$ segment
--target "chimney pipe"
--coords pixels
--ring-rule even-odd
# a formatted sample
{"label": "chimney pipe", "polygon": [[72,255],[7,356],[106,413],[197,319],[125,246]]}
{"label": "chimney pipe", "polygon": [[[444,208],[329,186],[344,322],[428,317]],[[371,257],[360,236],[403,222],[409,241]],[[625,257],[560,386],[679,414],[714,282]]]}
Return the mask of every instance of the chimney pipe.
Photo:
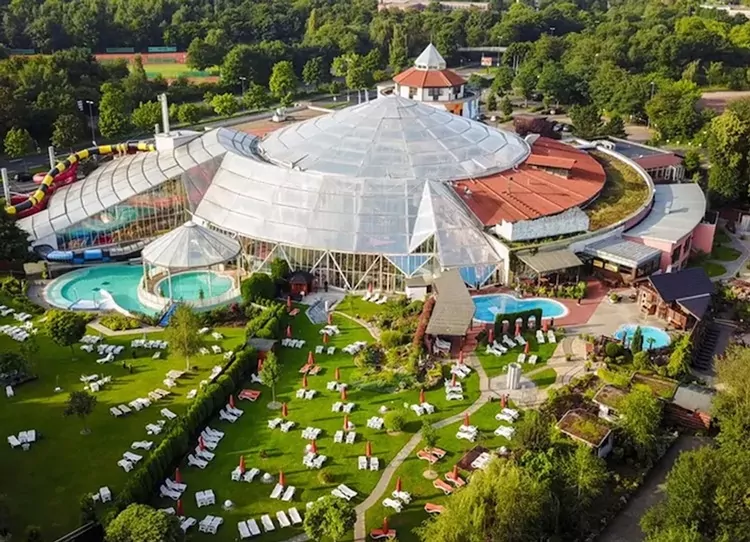
{"label": "chimney pipe", "polygon": [[48,149],[48,154],[50,165],[50,169],[54,168],[56,164],[56,157],[55,153],[54,146],[49,146]]}
{"label": "chimney pipe", "polygon": [[165,136],[170,134],[169,111],[168,101],[166,93],[159,94],[159,101],[161,102],[162,118],[162,124],[164,131]]}
{"label": "chimney pipe", "polygon": [[0,173],[2,178],[3,186],[3,191],[6,205],[11,205],[11,201],[9,181],[8,173],[7,168],[1,168]]}

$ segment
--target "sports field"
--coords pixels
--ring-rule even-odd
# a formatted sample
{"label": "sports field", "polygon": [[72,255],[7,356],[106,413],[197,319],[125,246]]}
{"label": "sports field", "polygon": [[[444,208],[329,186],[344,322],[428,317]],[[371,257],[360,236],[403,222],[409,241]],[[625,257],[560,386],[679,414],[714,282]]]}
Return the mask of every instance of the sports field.
{"label": "sports field", "polygon": [[[147,75],[151,79],[160,75],[169,81],[176,79],[181,76],[187,77],[193,82],[214,82],[218,81],[218,75],[210,75],[209,71],[200,71],[189,68],[186,63],[188,55],[184,52],[176,52],[174,53],[144,53],[140,55]],[[137,53],[109,53],[96,55],[97,60],[102,63],[107,63],[122,59],[124,59],[131,64]]]}

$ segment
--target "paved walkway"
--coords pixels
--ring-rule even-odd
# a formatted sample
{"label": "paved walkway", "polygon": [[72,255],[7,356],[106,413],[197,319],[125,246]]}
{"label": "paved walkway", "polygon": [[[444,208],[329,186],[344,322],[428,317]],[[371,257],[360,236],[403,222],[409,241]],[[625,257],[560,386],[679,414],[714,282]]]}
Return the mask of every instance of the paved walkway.
{"label": "paved walkway", "polygon": [[745,265],[750,257],[750,241],[744,241],[727,230],[724,230],[730,238],[730,246],[740,252],[740,256],[735,260],[731,261],[711,260],[725,267],[727,271],[721,275],[711,278],[714,281],[733,279],[738,272],[742,278],[749,276]]}
{"label": "paved walkway", "polygon": [[334,314],[344,317],[350,320],[355,322],[363,327],[368,330],[370,334],[374,339],[379,341],[380,337],[380,330],[375,326],[361,319],[352,316],[343,312],[339,311],[334,311]]}
{"label": "paved walkway", "polygon": [[[367,498],[360,504],[356,508],[357,517],[354,530],[354,542],[364,542],[367,536],[366,525],[366,511],[380,500],[391,485],[391,481],[395,473],[407,457],[411,455],[421,441],[421,433],[416,433],[402,448],[384,470],[379,482]],[[465,363],[477,371],[480,379],[480,397],[464,411],[434,423],[432,427],[439,429],[462,420],[466,413],[472,414],[492,399],[493,393],[490,389],[488,377],[475,355],[471,354],[466,357]]]}

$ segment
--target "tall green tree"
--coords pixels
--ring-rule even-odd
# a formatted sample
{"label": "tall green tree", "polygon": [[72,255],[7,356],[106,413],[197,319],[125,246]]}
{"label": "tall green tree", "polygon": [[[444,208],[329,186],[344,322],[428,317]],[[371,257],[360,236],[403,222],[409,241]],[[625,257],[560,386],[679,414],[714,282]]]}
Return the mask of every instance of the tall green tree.
{"label": "tall green tree", "polygon": [[143,102],[148,102],[154,98],[155,93],[149,81],[143,65],[141,56],[136,54],[130,67],[130,72],[127,77],[123,80],[122,87],[131,107]]}
{"label": "tall green tree", "polygon": [[180,303],[172,315],[165,330],[165,334],[170,344],[170,347],[176,354],[185,358],[186,370],[190,370],[190,357],[194,356],[199,350],[203,344],[202,336],[198,332],[201,326],[197,315],[193,309],[188,305]]}
{"label": "tall green tree", "polygon": [[181,542],[185,540],[185,535],[181,528],[179,519],[174,515],[166,514],[149,506],[140,504],[131,504],[116,517],[106,528],[106,542]]}
{"label": "tall green tree", "polygon": [[222,94],[219,94],[213,97],[211,101],[211,106],[217,115],[224,116],[230,116],[239,111],[239,103],[233,94],[229,93]]}
{"label": "tall green tree", "polygon": [[389,47],[389,64],[394,73],[398,73],[404,70],[408,64],[408,51],[406,43],[407,39],[406,33],[402,25],[395,25]]}
{"label": "tall green tree", "polygon": [[4,261],[25,262],[30,258],[31,254],[29,251],[29,234],[19,228],[17,222],[9,215],[3,211],[0,214],[0,260]]}
{"label": "tall green tree", "polygon": [[578,445],[574,453],[570,455],[564,463],[563,474],[567,490],[575,506],[583,513],[602,492],[609,476],[605,462],[584,445]]}
{"label": "tall green tree", "polygon": [[111,83],[107,83],[102,86],[102,97],[99,106],[99,130],[103,137],[108,138],[114,138],[124,135],[130,129],[129,115],[128,98],[121,88]]}
{"label": "tall green tree", "polygon": [[260,110],[267,109],[271,104],[271,98],[267,89],[259,84],[252,83],[243,97],[243,104],[245,108],[252,110]]}
{"label": "tall green tree", "polygon": [[356,520],[356,513],[352,505],[345,501],[331,496],[326,496],[321,499],[314,501],[312,506],[306,512],[303,526],[306,534],[312,540],[330,539],[334,542],[341,540],[353,527]]}
{"label": "tall green tree", "polygon": [[84,137],[84,127],[83,122],[80,116],[73,114],[63,114],[56,119],[53,128],[53,132],[51,142],[55,147],[65,149],[70,149]]}
{"label": "tall green tree", "polygon": [[97,398],[86,390],[82,391],[74,391],[70,393],[63,412],[64,416],[76,416],[81,420],[83,427],[82,434],[88,434],[89,430],[86,425],[85,420],[93,411],[97,403]]}
{"label": "tall green tree", "polygon": [[259,376],[265,385],[272,389],[272,402],[276,402],[275,388],[281,376],[281,367],[277,357],[273,352],[268,352],[262,366],[261,371]]}
{"label": "tall green tree", "polygon": [[524,413],[523,418],[517,423],[514,439],[522,450],[536,452],[545,452],[551,445],[551,430],[553,422],[547,414],[536,410],[529,410]]}
{"label": "tall green tree", "polygon": [[44,325],[45,330],[54,343],[62,347],[68,346],[74,354],[73,345],[81,340],[86,331],[86,323],[81,314],[71,311],[53,310],[47,312],[47,319]]}
{"label": "tall green tree", "polygon": [[647,389],[636,387],[623,398],[618,409],[620,426],[627,437],[634,446],[639,457],[646,458],[652,455],[655,449],[662,413],[662,403]]}
{"label": "tall green tree", "polygon": [[11,158],[19,158],[33,151],[34,147],[34,144],[30,134],[26,129],[20,128],[12,128],[7,133],[4,140],[4,145],[5,153]]}
{"label": "tall green tree", "polygon": [[513,87],[516,93],[524,98],[524,107],[528,107],[528,100],[532,98],[537,85],[537,73],[533,66],[529,63],[523,65],[516,75],[513,81]]}
{"label": "tall green tree", "polygon": [[294,95],[298,87],[298,82],[291,61],[282,61],[277,63],[273,67],[271,77],[269,83],[269,87],[271,92],[276,98],[281,99],[290,94]]}
{"label": "tall green tree", "polygon": [[696,108],[701,95],[700,91],[694,83],[685,80],[662,85],[651,100],[646,104],[646,112],[651,121],[651,125],[657,132],[660,138],[664,140],[679,138],[686,139],[692,137],[702,125],[702,119]]}
{"label": "tall green tree", "polygon": [[582,138],[587,139],[595,138],[601,135],[603,131],[603,125],[600,112],[596,104],[584,105],[586,106],[575,105],[570,110],[570,115],[574,131],[576,135]]}
{"label": "tall green tree", "polygon": [[717,377],[717,388],[720,390],[714,401],[714,414],[721,428],[720,432],[717,438],[721,444],[730,448],[738,448],[747,447],[750,442],[750,372],[748,368],[750,364],[750,349],[733,345],[728,348],[724,355],[716,359],[715,366]]}
{"label": "tall green tree", "polygon": [[303,67],[302,77],[305,84],[311,87],[316,87],[324,82],[324,74],[323,57],[315,57],[308,60]]}
{"label": "tall green tree", "polygon": [[151,133],[153,131],[156,124],[160,124],[161,120],[161,106],[158,102],[152,101],[140,103],[138,107],[133,110],[131,117],[132,124],[137,128],[145,132]]}

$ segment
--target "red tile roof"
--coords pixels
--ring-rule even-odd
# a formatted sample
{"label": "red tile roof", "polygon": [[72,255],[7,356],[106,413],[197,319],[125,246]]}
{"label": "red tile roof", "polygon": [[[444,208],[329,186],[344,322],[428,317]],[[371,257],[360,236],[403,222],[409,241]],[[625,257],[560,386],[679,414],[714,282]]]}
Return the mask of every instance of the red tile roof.
{"label": "red tile roof", "polygon": [[[531,166],[526,162],[515,169],[487,177],[453,183],[454,188],[465,203],[484,225],[493,226],[503,221],[514,222],[533,219],[556,214],[589,201],[602,190],[606,176],[601,164],[585,152],[555,140],[539,137],[532,146],[532,156],[543,157],[556,161],[575,162],[568,177],[562,177]],[[467,187],[471,194],[465,195]]]}
{"label": "red tile roof", "polygon": [[641,157],[633,158],[633,160],[645,169],[653,169],[663,167],[676,166],[682,164],[682,159],[677,155],[670,153],[660,153],[658,154],[654,154]]}
{"label": "red tile roof", "polygon": [[547,167],[559,169],[572,170],[576,163],[575,159],[566,158],[554,156],[537,155],[532,153],[524,163],[531,166]]}
{"label": "red tile roof", "polygon": [[441,70],[422,70],[412,67],[394,77],[394,81],[405,86],[420,88],[444,88],[464,85],[467,81],[462,77],[449,69]]}

